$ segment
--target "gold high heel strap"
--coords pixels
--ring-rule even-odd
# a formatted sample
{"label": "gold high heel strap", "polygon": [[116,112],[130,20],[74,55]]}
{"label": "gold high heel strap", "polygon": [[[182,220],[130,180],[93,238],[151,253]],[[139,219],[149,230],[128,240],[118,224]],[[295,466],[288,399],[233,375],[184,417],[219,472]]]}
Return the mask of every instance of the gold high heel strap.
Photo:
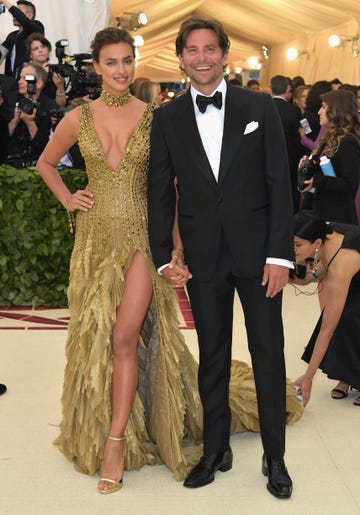
{"label": "gold high heel strap", "polygon": [[100,477],[99,481],[103,481],[108,482],[116,486],[120,486],[121,485],[123,480],[122,479],[118,481],[108,478]]}
{"label": "gold high heel strap", "polygon": [[126,436],[117,437],[109,435],[108,434],[108,439],[112,440],[113,441],[124,441],[126,440]]}

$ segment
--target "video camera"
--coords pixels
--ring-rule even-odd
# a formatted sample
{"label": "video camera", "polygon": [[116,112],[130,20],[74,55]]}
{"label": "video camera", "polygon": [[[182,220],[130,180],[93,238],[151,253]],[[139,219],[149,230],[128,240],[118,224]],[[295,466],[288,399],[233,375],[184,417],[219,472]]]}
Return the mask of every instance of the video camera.
{"label": "video camera", "polygon": [[39,105],[38,102],[34,101],[32,97],[36,92],[36,87],[37,79],[34,74],[25,74],[24,78],[27,83],[27,93],[29,96],[29,98],[25,97],[21,98],[17,104],[17,108],[27,114],[32,114],[34,108],[38,109]]}
{"label": "video camera", "polygon": [[[55,48],[56,56],[58,60],[58,64],[49,64],[49,71],[58,73],[64,77],[69,79],[70,89],[68,96],[69,100],[87,95],[94,99],[100,95],[101,89],[101,81],[99,76],[94,73],[88,73],[83,67],[91,65],[92,54],[86,53],[81,53],[70,56],[65,53],[65,47],[67,47],[70,42],[66,39],[61,39],[55,43]],[[69,61],[74,61],[74,65],[70,64]]]}

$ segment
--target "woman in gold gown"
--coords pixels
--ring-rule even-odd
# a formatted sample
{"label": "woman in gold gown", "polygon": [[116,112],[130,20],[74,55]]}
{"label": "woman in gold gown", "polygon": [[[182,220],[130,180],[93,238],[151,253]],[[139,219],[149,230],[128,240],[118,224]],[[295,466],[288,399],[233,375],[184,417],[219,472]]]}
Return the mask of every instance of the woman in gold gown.
{"label": "woman in gold gown", "polygon": [[[43,179],[70,214],[77,210],[75,242],[70,265],[70,281],[68,293],[70,318],[66,355],[67,360],[62,398],[63,416],[56,444],[64,454],[81,471],[91,475],[100,470],[99,493],[111,493],[122,487],[123,469],[138,469],[145,464],[165,463],[180,481],[200,456],[202,413],[197,387],[197,364],[187,348],[178,328],[176,297],[171,287],[156,271],[152,262],[148,243],[146,193],[150,126],[155,105],[143,103],[128,92],[135,70],[133,38],[124,30],[108,28],[97,33],[92,44],[95,70],[102,76],[103,90],[99,99],[74,109],[60,123],[38,162],[38,169]],[[231,386],[232,431],[259,430],[254,383],[251,369],[247,365],[234,362]],[[56,169],[59,159],[77,140],[86,163],[88,187],[71,194]],[[302,408],[292,386],[288,385],[288,420],[293,421],[301,416]]]}

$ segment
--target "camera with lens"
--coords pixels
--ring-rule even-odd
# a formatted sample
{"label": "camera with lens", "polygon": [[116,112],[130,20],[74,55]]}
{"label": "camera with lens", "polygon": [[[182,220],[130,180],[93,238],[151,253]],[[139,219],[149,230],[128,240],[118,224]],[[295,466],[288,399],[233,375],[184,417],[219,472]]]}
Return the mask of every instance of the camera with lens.
{"label": "camera with lens", "polygon": [[306,276],[307,270],[307,266],[303,264],[300,264],[294,263],[294,269],[289,269],[289,278],[295,279],[293,278],[304,279]]}
{"label": "camera with lens", "polygon": [[32,114],[34,108],[38,109],[39,105],[38,102],[34,101],[32,98],[36,91],[36,87],[37,79],[34,74],[25,74],[24,78],[27,83],[27,93],[29,96],[29,98],[25,97],[21,98],[17,104],[18,109],[22,111],[27,114]]}
{"label": "camera with lens", "polygon": [[69,94],[69,100],[89,95],[93,99],[97,98],[101,91],[101,82],[99,76],[90,69],[92,54],[80,53],[82,54],[74,54],[73,58],[75,62],[74,67],[75,71],[70,78],[71,86]]}
{"label": "camera with lens", "polygon": [[[91,64],[92,54],[82,53],[71,55],[67,55],[65,52],[65,48],[70,42],[66,39],[61,39],[55,43],[56,55],[59,64],[49,64],[49,71],[58,73],[69,80],[67,81],[68,91],[68,99],[70,100],[88,95],[92,99],[97,98],[101,92],[101,82],[98,76],[92,72],[88,72],[86,68]],[[73,65],[68,61],[74,61]]]}
{"label": "camera with lens", "polygon": [[310,156],[303,163],[298,170],[297,180],[298,186],[298,190],[301,191],[305,189],[307,185],[305,182],[311,179],[319,169],[319,159],[314,156]]}
{"label": "camera with lens", "polygon": [[[54,72],[57,73],[63,77],[70,77],[74,70],[72,65],[67,62],[67,59],[70,59],[70,56],[67,56],[65,52],[65,47],[67,47],[70,42],[66,39],[60,39],[55,44],[55,51],[58,62],[57,64],[49,64],[48,68],[50,73]],[[49,80],[52,80],[51,76]]]}

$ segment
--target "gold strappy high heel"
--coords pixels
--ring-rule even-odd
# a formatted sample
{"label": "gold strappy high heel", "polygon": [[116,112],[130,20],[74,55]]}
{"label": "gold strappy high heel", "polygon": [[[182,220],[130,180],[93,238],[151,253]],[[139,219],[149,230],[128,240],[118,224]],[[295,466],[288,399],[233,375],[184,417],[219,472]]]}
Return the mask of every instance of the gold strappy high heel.
{"label": "gold strappy high heel", "polygon": [[[113,493],[121,489],[123,485],[123,480],[122,478],[118,481],[109,478],[101,477],[100,478],[99,482],[104,481],[110,483],[115,486],[113,488],[105,489],[100,489],[98,486],[98,492],[101,494],[108,494]],[[125,441],[126,440],[125,436],[120,437],[116,437],[109,435],[108,434],[108,439],[119,442],[121,441]]]}

